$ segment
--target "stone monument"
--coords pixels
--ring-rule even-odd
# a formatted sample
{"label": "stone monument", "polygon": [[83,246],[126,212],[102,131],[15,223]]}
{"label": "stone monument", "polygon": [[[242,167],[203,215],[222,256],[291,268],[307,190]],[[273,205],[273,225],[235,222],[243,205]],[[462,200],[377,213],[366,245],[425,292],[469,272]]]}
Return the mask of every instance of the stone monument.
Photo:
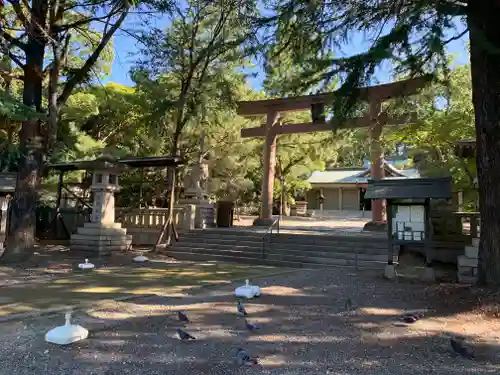
{"label": "stone monument", "polygon": [[96,160],[82,163],[82,167],[87,170],[92,172],[92,184],[90,188],[93,193],[93,203],[92,207],[91,222],[84,223],[84,226],[77,229],[77,233],[71,236],[71,249],[91,252],[97,255],[107,255],[114,251],[126,251],[131,245],[132,239],[132,235],[127,235],[127,229],[121,227],[121,223],[115,223],[115,200],[114,193],[119,190],[118,177],[126,167],[117,163],[115,159],[109,155],[104,155]]}
{"label": "stone monument", "polygon": [[207,154],[204,150],[204,135],[202,135],[200,139],[200,153],[197,162],[190,168],[183,181],[184,193],[183,198],[179,200],[179,205],[191,205],[195,206],[195,227],[198,228],[214,227],[215,219],[215,209],[213,204],[208,201],[208,189],[209,169],[205,159]]}

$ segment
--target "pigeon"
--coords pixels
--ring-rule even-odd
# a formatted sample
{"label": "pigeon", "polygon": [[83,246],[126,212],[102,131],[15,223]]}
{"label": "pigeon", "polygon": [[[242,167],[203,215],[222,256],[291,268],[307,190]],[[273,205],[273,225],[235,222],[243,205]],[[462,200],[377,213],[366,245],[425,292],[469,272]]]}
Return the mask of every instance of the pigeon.
{"label": "pigeon", "polygon": [[345,303],[345,306],[346,310],[351,311],[353,303],[352,302],[351,298],[348,298]]}
{"label": "pigeon", "polygon": [[402,319],[405,323],[409,323],[411,324],[417,322],[418,319],[415,316],[411,315],[406,315],[402,317]]}
{"label": "pigeon", "polygon": [[186,314],[181,311],[178,311],[178,319],[183,322],[190,322],[190,321]]}
{"label": "pigeon", "polygon": [[474,355],[472,351],[464,346],[461,342],[451,338],[450,340],[451,346],[455,353],[456,353],[467,359],[474,359]]}
{"label": "pigeon", "polygon": [[239,315],[247,316],[248,314],[245,309],[245,308],[242,303],[242,302],[238,300],[237,305],[237,311]]}
{"label": "pigeon", "polygon": [[253,324],[249,322],[245,319],[246,328],[250,331],[257,330],[261,328],[259,325],[255,324]]}
{"label": "pigeon", "polygon": [[405,322],[408,323],[414,323],[423,318],[424,316],[425,315],[421,312],[417,312],[417,313],[403,315],[401,319]]}
{"label": "pigeon", "polygon": [[196,338],[188,333],[184,331],[179,328],[177,328],[176,332],[179,339],[180,339],[183,341],[187,341],[196,340]]}
{"label": "pigeon", "polygon": [[251,357],[249,353],[243,349],[242,348],[238,348],[236,352],[236,362],[240,365],[254,365],[258,364],[258,358],[256,357]]}

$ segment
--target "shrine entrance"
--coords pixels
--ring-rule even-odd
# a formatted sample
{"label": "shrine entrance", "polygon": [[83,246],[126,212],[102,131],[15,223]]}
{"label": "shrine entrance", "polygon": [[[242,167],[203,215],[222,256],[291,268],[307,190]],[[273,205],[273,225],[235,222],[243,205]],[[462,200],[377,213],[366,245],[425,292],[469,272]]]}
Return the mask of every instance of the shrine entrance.
{"label": "shrine entrance", "polygon": [[[324,110],[326,104],[333,102],[336,92],[321,94],[254,101],[244,101],[238,102],[237,114],[246,117],[267,115],[267,122],[259,127],[241,129],[241,138],[260,137],[264,138],[262,200],[259,218],[254,221],[255,226],[269,226],[273,224],[272,212],[276,161],[276,141],[278,135],[287,134],[293,134],[332,130],[332,125],[325,119]],[[384,178],[384,171],[383,154],[381,146],[381,133],[384,125],[390,125],[395,126],[409,124],[415,121],[416,113],[412,112],[395,118],[382,110],[382,102],[392,99],[415,94],[429,82],[430,76],[423,76],[417,78],[357,89],[356,98],[369,104],[369,110],[366,116],[348,119],[340,127],[345,129],[370,128],[370,154],[371,162],[370,169],[371,179],[378,180]],[[280,113],[294,111],[305,111],[310,109],[312,117],[312,123],[299,123],[282,125],[280,121]],[[372,200],[372,223],[385,223],[384,200]]]}

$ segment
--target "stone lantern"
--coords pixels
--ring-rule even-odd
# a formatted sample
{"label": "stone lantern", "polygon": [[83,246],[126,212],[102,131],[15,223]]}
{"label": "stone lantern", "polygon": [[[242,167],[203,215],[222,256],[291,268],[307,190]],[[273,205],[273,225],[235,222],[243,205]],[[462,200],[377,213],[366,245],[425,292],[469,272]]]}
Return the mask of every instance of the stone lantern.
{"label": "stone lantern", "polygon": [[109,254],[113,251],[122,251],[126,250],[130,247],[132,240],[132,235],[127,235],[127,229],[121,227],[121,223],[115,223],[115,192],[119,190],[119,185],[118,181],[119,175],[127,168],[109,155],[104,155],[95,160],[81,163],[82,168],[92,172],[92,183],[90,188],[93,193],[93,202],[90,222],[84,224],[84,227],[77,228],[77,233],[71,236],[71,250],[80,250],[93,252],[99,255],[105,255]]}

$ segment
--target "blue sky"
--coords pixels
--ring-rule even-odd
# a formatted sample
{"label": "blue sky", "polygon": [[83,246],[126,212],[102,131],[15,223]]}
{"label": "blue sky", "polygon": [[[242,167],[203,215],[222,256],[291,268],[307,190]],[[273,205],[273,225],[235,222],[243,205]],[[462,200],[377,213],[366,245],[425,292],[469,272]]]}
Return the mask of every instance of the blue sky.
{"label": "blue sky", "polygon": [[[132,84],[129,74],[130,69],[134,64],[134,62],[137,57],[138,50],[136,46],[137,42],[134,38],[122,32],[118,32],[114,39],[115,56],[110,77],[106,80],[128,85]],[[468,63],[469,59],[466,43],[468,39],[466,36],[458,40],[451,42],[448,46],[448,52],[455,56],[455,64],[460,65]],[[361,33],[354,33],[350,44],[346,45],[342,51],[335,51],[337,55],[349,56],[362,51],[366,49],[367,43]],[[259,75],[254,78],[249,78],[249,82],[254,89],[262,89],[262,83],[264,78],[262,70],[257,66],[255,70]],[[124,29],[132,29],[140,27],[140,20],[137,15],[132,14],[125,22]],[[164,19],[158,18],[154,20],[148,19],[149,26],[166,27],[167,23]],[[381,70],[377,73],[377,78],[381,81],[389,81],[388,71]]]}

